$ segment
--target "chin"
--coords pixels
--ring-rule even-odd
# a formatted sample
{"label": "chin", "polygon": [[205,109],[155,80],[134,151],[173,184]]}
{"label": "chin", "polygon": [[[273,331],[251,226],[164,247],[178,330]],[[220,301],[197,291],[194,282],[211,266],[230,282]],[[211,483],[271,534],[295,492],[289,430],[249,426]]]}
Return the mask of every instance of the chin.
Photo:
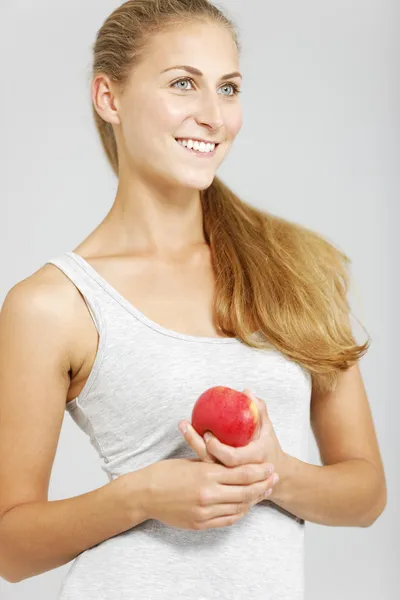
{"label": "chin", "polygon": [[208,188],[212,183],[215,176],[215,172],[206,177],[205,175],[201,176],[198,174],[194,174],[192,178],[188,177],[181,179],[181,182],[184,187],[199,190],[204,190]]}

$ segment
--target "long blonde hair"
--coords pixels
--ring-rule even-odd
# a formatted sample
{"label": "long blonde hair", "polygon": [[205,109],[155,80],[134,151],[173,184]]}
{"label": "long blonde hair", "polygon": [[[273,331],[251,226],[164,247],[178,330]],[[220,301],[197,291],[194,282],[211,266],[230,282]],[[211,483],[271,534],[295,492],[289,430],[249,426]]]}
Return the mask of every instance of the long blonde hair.
{"label": "long blonde hair", "polygon": [[[357,345],[350,328],[348,294],[350,258],[316,232],[302,226],[256,208],[240,199],[220,178],[215,177],[210,187],[200,192],[204,218],[204,231],[211,253],[216,282],[214,309],[216,322],[225,335],[238,337],[245,344],[260,349],[273,347],[309,371],[313,380],[313,388],[319,391],[331,391],[335,389],[339,372],[347,369],[368,351],[370,336],[364,345]],[[106,20],[98,32],[94,46],[93,77],[104,73],[123,90],[131,70],[145,54],[147,41],[151,35],[165,28],[194,21],[217,22],[230,30],[239,52],[240,45],[234,23],[218,8],[207,0],[129,0],[116,9]],[[93,114],[102,145],[114,173],[119,176],[117,145],[112,125],[101,118],[92,104]]]}

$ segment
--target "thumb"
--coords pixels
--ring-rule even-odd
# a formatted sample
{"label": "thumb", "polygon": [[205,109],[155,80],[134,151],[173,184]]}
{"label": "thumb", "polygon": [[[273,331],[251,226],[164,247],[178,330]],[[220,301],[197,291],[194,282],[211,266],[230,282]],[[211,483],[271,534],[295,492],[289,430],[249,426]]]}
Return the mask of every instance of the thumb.
{"label": "thumb", "polygon": [[265,422],[268,423],[270,422],[268,411],[266,403],[263,399],[259,398],[250,390],[248,390],[248,395],[256,404],[260,414],[260,420]]}

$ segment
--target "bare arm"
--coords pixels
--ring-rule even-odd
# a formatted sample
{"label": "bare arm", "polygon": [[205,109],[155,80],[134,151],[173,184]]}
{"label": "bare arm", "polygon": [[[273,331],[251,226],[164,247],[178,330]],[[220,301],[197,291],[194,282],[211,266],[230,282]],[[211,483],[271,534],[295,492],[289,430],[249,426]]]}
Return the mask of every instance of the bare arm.
{"label": "bare arm", "polygon": [[383,487],[382,477],[373,464],[362,458],[349,459],[339,463],[321,466],[307,463],[288,455],[286,472],[280,474],[280,480],[274,489],[272,499],[274,503],[300,518],[315,523],[330,526],[346,526],[367,527],[373,524],[383,511],[386,504],[386,498]]}
{"label": "bare arm", "polygon": [[48,490],[50,477],[64,415],[66,399],[70,381],[74,299],[66,289],[61,292],[47,271],[39,276],[35,275],[14,286],[5,299],[0,314],[0,576],[11,582],[17,582],[55,568],[70,561],[83,551],[146,520],[142,510],[142,494],[143,478],[138,471],[122,477],[86,494],[64,500],[48,501]]}
{"label": "bare arm", "polygon": [[125,475],[93,491],[66,500],[29,502],[10,509],[0,520],[0,575],[8,581],[14,583],[43,573],[68,563],[84,551],[147,520],[142,503],[144,491],[136,472],[132,472],[129,478]]}
{"label": "bare arm", "polygon": [[326,525],[366,527],[372,525],[384,510],[387,500],[386,479],[370,406],[358,362],[349,369],[340,373],[337,387],[334,391],[317,393],[313,390],[311,400],[311,425],[319,448],[320,456],[323,466],[306,463],[293,457],[289,457],[287,467],[274,491],[272,499],[277,505],[306,520]]}

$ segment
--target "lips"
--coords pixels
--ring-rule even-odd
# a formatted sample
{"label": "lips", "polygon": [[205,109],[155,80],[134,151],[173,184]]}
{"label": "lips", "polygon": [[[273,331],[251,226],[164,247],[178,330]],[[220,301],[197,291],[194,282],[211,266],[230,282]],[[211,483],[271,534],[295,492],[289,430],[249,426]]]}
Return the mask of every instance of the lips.
{"label": "lips", "polygon": [[182,149],[188,153],[190,153],[198,158],[210,158],[214,156],[219,145],[219,143],[212,142],[215,144],[214,150],[211,152],[203,152],[196,150],[191,149],[182,145],[178,140],[183,138],[174,138],[176,142]]}
{"label": "lips", "polygon": [[208,141],[200,139],[194,138],[173,138],[177,141],[180,140],[184,140],[189,141],[187,140],[192,140],[195,142],[201,143],[202,142],[206,144],[213,144],[216,146],[220,145],[219,144],[219,142],[213,141]]}

